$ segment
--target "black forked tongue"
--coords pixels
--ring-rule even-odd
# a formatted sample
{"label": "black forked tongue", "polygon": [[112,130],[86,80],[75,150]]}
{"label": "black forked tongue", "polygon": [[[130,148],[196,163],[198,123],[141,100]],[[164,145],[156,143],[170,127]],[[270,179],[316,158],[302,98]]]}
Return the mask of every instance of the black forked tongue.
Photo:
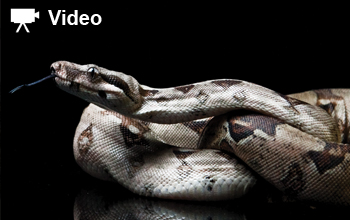
{"label": "black forked tongue", "polygon": [[21,85],[13,89],[9,92],[11,94],[24,87],[26,87],[34,85],[39,83],[45,80],[56,77],[55,75],[51,75],[44,77],[45,78],[39,80],[32,83],[26,84]]}

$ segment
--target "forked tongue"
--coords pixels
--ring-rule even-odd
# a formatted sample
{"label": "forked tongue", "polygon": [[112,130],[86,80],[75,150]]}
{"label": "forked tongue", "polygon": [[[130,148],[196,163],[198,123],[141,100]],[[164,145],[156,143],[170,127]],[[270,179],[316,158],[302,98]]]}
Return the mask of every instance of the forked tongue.
{"label": "forked tongue", "polygon": [[45,78],[39,80],[32,83],[26,84],[21,85],[13,89],[9,92],[11,94],[24,87],[26,87],[34,85],[39,83],[45,80],[56,77],[55,75],[51,75],[44,77]]}

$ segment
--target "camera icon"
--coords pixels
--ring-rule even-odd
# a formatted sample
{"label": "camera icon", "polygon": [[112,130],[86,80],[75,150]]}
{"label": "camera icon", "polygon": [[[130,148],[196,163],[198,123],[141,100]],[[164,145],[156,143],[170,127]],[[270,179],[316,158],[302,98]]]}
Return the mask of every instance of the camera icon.
{"label": "camera icon", "polygon": [[16,31],[17,34],[23,25],[28,33],[30,32],[25,24],[27,23],[31,23],[35,22],[35,18],[38,18],[39,20],[39,12],[35,12],[35,9],[11,9],[11,22],[15,23],[20,24]]}

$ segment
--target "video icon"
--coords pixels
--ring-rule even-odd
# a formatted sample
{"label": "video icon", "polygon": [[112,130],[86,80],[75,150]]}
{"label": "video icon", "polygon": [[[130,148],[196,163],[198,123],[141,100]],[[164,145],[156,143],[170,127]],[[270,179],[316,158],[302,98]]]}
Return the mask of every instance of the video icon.
{"label": "video icon", "polygon": [[22,26],[23,25],[28,33],[30,32],[25,24],[27,23],[31,23],[35,22],[35,18],[38,18],[39,20],[39,12],[35,12],[35,9],[11,9],[11,22],[20,24],[16,31],[17,34]]}

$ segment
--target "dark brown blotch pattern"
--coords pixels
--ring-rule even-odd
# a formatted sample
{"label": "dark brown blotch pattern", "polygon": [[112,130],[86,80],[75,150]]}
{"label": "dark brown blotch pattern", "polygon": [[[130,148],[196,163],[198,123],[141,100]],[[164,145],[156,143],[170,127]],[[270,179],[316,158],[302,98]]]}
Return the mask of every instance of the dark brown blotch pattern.
{"label": "dark brown blotch pattern", "polygon": [[321,99],[330,100],[340,100],[343,98],[339,96],[332,93],[330,89],[320,89],[318,90],[312,90],[316,93],[318,101],[319,100],[323,100]]}
{"label": "dark brown blotch pattern", "polygon": [[173,150],[173,152],[177,159],[178,158],[179,160],[183,160],[186,159],[186,158],[194,153],[193,151],[185,151],[177,150]]}
{"label": "dark brown blotch pattern", "polygon": [[309,105],[309,104],[303,101],[284,95],[281,95],[284,99],[288,101],[292,106],[303,105]]}
{"label": "dark brown blotch pattern", "polygon": [[122,134],[125,144],[128,148],[130,148],[136,145],[143,146],[149,146],[149,145],[148,141],[143,138],[142,134],[135,134],[130,131],[127,126],[126,126],[122,124],[120,126],[120,130]]}
{"label": "dark brown blotch pattern", "polygon": [[175,89],[184,93],[184,94],[188,93],[191,89],[195,87],[194,85],[184,85],[186,86],[181,86],[175,87]]}
{"label": "dark brown blotch pattern", "polygon": [[128,176],[131,180],[135,175],[141,168],[145,163],[143,156],[144,155],[139,154],[135,156],[133,156],[129,158],[128,159],[130,165],[129,169]]}
{"label": "dark brown blotch pattern", "polygon": [[285,188],[285,190],[284,192],[289,196],[293,197],[297,197],[298,194],[304,190],[305,182],[303,178],[303,173],[301,168],[299,164],[297,163],[292,163],[288,168],[286,174],[282,179],[281,181]]}
{"label": "dark brown blotch pattern", "polygon": [[[327,111],[327,113],[331,115],[334,110],[337,106],[337,104],[338,102],[343,100],[343,98],[332,93],[331,90],[327,89],[323,89],[319,90],[314,90],[317,96],[317,101],[316,105],[322,108]],[[322,100],[326,100],[329,102],[326,104],[321,104],[325,102]]]}
{"label": "dark brown blotch pattern", "polygon": [[[341,164],[345,158],[345,154],[350,153],[350,146],[336,143],[326,143],[326,144],[323,151],[308,151],[307,154],[308,158],[310,158],[314,163],[317,169],[320,174],[324,174],[326,171],[334,168]],[[331,153],[331,151],[335,153],[337,154],[335,154]]]}
{"label": "dark brown blotch pattern", "polygon": [[199,134],[202,133],[202,132],[210,120],[200,120],[196,121],[185,122],[182,124]]}
{"label": "dark brown blotch pattern", "polygon": [[159,92],[160,91],[155,89],[153,90],[148,90],[142,89],[140,86],[140,91],[139,91],[141,96],[145,97],[152,96],[153,96]]}
{"label": "dark brown blotch pattern", "polygon": [[296,108],[295,110],[295,106],[300,105],[310,105],[307,103],[302,101],[288,96],[278,93],[277,94],[283,98],[289,103],[291,108],[298,114],[299,114],[299,112]]}
{"label": "dark brown blotch pattern", "polygon": [[[220,143],[220,147],[219,149],[224,151],[231,152],[232,152],[232,147],[224,138]],[[227,158],[225,156],[223,157]],[[228,154],[224,154],[226,155]],[[221,156],[223,156],[222,154]]]}
{"label": "dark brown blotch pattern", "polygon": [[345,113],[345,120],[341,119],[344,113],[338,112],[337,113],[336,109],[342,109],[338,107],[344,105],[344,98],[341,96],[333,94],[331,90],[329,89],[321,89],[319,90],[314,90],[317,96],[317,100],[316,105],[324,109],[330,116],[334,117],[337,122],[340,126],[340,130],[343,134],[344,140],[343,138],[342,143],[350,143],[349,135],[350,129],[348,125],[350,118],[349,119]]}
{"label": "dark brown blotch pattern", "polygon": [[[261,115],[248,115],[244,116],[239,116],[228,120],[229,127],[229,131],[232,138],[237,142],[254,134],[255,129],[259,129],[261,130],[267,134],[272,136],[275,135],[277,125],[282,124],[282,122],[275,118]],[[243,121],[245,125],[240,124],[239,121]]]}
{"label": "dark brown blotch pattern", "polygon": [[91,143],[93,138],[92,127],[92,122],[80,135],[78,139],[78,149],[81,156],[85,156],[89,150],[90,148]]}
{"label": "dark brown blotch pattern", "polygon": [[330,103],[326,104],[319,104],[318,106],[325,110],[329,115],[331,115],[335,108],[334,103]]}
{"label": "dark brown blotch pattern", "polygon": [[174,149],[173,152],[176,157],[181,163],[181,164],[177,169],[179,176],[180,181],[182,181],[188,177],[193,171],[192,167],[185,161],[186,158],[196,152],[192,151],[183,151],[176,149]]}
{"label": "dark brown blotch pattern", "polygon": [[225,88],[228,88],[234,85],[236,85],[241,83],[243,82],[239,80],[227,79],[225,80],[216,80],[212,81],[212,83]]}

